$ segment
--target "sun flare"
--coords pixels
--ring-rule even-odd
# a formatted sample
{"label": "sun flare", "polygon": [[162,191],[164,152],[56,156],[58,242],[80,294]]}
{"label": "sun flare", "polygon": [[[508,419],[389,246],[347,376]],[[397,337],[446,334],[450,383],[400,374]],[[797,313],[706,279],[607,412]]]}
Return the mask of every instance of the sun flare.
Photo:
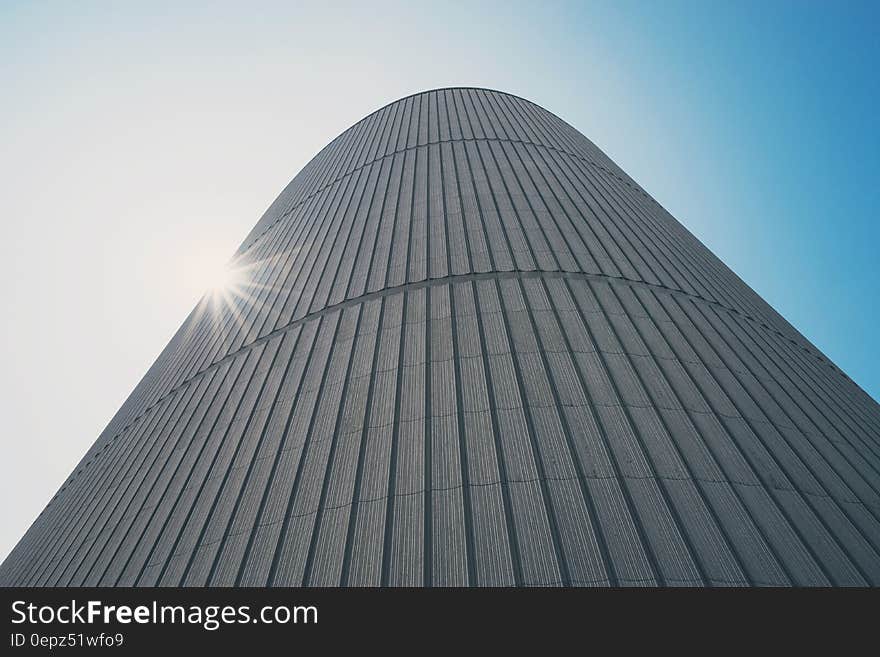
{"label": "sun flare", "polygon": [[201,296],[195,311],[194,320],[189,326],[187,339],[199,333],[206,321],[212,326],[209,330],[218,334],[225,334],[245,324],[252,308],[258,299],[273,292],[273,285],[265,280],[267,268],[272,266],[277,258],[287,256],[288,251],[265,259],[253,259],[246,255],[237,255],[225,265],[217,266],[217,261],[209,262],[207,257],[203,259],[205,267],[192,266],[190,270],[190,279],[193,285],[197,285]]}
{"label": "sun flare", "polygon": [[208,287],[208,292],[212,295],[221,294],[228,291],[233,291],[243,283],[245,278],[244,273],[244,269],[231,264],[227,264],[217,269],[209,278]]}

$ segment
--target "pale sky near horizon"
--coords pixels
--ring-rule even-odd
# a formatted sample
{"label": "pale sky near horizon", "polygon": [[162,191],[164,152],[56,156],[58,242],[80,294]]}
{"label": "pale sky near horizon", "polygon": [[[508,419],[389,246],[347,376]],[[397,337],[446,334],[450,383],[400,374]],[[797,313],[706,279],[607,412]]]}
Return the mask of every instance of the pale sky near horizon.
{"label": "pale sky near horizon", "polygon": [[880,311],[879,221],[880,141],[876,3],[738,2],[734,6],[693,2],[401,3],[297,4],[274,3],[37,3],[8,1],[0,6],[0,205],[5,239],[0,240],[0,296],[3,300],[0,382],[2,427],[0,559],[5,557],[132,390],[223,264],[281,189],[323,145],[366,114],[406,94],[442,86],[469,85],[500,89],[528,98],[559,115],[590,138],[871,395],[880,396],[880,356],[875,335]]}

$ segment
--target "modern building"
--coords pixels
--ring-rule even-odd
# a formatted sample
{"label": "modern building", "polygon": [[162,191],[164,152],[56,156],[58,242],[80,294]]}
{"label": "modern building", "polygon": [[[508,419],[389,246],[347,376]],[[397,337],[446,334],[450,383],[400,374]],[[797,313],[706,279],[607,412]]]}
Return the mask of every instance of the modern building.
{"label": "modern building", "polygon": [[880,407],[586,138],[547,110],[518,97],[484,89],[450,88],[417,94],[384,106],[338,136],[293,179],[243,242],[231,267],[238,279],[203,299],[0,569],[5,585],[409,585],[874,585],[880,583]]}

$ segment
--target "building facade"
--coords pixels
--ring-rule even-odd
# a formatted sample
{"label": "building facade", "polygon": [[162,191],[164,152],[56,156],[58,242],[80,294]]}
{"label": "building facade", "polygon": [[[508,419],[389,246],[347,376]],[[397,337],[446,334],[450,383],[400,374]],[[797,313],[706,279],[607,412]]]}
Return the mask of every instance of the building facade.
{"label": "building facade", "polygon": [[876,585],[880,578],[880,407],[587,139],[556,116],[521,98],[483,89],[453,88],[415,94],[375,111],[332,141],[290,183],[243,242],[231,266],[242,275],[231,288],[203,299],[0,569],[4,585],[508,586],[513,585]]}

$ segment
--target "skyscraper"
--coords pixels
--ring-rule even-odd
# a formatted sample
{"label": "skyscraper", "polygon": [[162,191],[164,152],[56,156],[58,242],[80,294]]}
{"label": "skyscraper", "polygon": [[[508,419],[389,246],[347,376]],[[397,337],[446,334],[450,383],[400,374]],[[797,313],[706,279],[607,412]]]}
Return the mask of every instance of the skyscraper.
{"label": "skyscraper", "polygon": [[416,94],[383,107],[338,136],[300,172],[265,213],[234,255],[227,289],[205,296],[0,569],[5,585],[861,585],[880,582],[880,407],[588,140],[551,113],[523,99],[491,90],[454,88]]}

